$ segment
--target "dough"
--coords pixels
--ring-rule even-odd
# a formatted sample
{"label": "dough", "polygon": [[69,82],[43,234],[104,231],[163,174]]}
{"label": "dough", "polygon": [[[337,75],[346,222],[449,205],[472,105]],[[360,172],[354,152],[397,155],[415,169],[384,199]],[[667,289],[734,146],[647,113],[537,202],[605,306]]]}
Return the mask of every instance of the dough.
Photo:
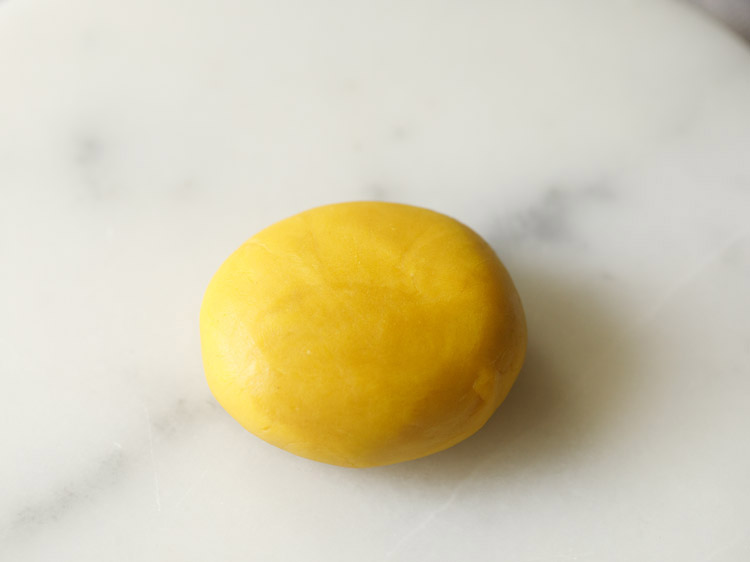
{"label": "dough", "polygon": [[526,346],[526,327],[520,299],[510,277],[490,246],[469,228],[447,216],[418,207],[382,202],[353,202],[315,208],[276,223],[252,237],[227,259],[209,283],[201,308],[200,323],[203,360],[208,383],[218,402],[245,428],[267,442],[304,457],[341,466],[364,467],[390,464],[421,457],[450,447],[478,431],[505,398],[522,365]]}

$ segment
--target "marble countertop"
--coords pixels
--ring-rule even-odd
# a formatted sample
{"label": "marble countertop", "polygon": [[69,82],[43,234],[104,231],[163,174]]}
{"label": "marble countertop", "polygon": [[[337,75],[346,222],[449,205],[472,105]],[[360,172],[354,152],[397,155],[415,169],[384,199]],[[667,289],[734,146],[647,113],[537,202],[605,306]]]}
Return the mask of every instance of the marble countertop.
{"label": "marble countertop", "polygon": [[[690,6],[660,0],[472,1],[183,1],[13,0],[0,4],[0,319],[1,430],[0,561],[156,561],[627,561],[736,562],[750,560],[750,53],[746,44]],[[204,287],[222,260],[252,233],[281,218],[315,205],[358,199],[383,199],[431,207],[468,223],[491,242],[513,275],[527,310],[530,344],[526,366],[505,404],[478,435],[441,454],[391,467],[355,470],[323,465],[279,451],[247,433],[216,404],[204,382],[196,319]]]}

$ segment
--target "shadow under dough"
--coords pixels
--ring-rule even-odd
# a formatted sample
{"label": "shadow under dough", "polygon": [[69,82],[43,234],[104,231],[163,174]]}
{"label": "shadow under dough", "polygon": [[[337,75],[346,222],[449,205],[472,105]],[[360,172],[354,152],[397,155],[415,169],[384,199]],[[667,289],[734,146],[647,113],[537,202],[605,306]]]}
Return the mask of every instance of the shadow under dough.
{"label": "shadow under dough", "polygon": [[483,428],[470,438],[443,452],[398,465],[368,469],[368,476],[406,483],[412,482],[451,488],[463,479],[511,479],[520,477],[530,469],[536,471],[556,471],[574,455],[584,454],[606,442],[600,438],[622,404],[632,381],[632,352],[618,337],[621,331],[593,286],[586,286],[561,279],[550,269],[514,263],[510,269],[523,302],[528,324],[529,342],[525,364],[508,397]]}

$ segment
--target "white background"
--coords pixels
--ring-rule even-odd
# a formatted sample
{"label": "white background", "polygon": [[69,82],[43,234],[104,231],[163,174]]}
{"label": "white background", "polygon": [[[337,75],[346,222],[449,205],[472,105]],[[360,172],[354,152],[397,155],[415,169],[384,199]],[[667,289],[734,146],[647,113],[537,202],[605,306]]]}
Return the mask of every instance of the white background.
{"label": "white background", "polygon": [[[0,4],[0,513],[0,560],[187,561],[223,560],[284,561],[626,561],[737,562],[750,560],[750,90],[750,53],[740,40],[685,6],[657,0],[361,1],[16,0]],[[505,404],[478,435],[441,454],[391,467],[355,470],[318,464],[275,449],[246,432],[215,403],[203,379],[196,320],[203,290],[221,261],[255,231],[290,214],[327,202],[380,198],[421,205],[455,216],[488,238],[511,271],[527,309],[530,344],[527,364]]]}

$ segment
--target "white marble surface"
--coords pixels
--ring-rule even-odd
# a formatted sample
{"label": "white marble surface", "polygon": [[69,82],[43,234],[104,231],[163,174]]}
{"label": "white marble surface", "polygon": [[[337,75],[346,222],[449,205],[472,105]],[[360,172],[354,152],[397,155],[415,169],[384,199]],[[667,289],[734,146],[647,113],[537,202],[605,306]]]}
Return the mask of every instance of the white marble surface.
{"label": "white marble surface", "polygon": [[[13,0],[0,4],[0,444],[0,560],[7,561],[387,561],[746,561],[750,559],[750,55],[744,43],[687,6],[655,0],[477,1],[352,1]],[[480,434],[442,454],[392,467],[356,471],[318,464],[277,450],[248,434],[216,405],[203,379],[196,318],[203,290],[221,260],[253,232],[278,219],[317,204],[354,199],[385,199],[428,206],[466,221],[490,240],[513,273],[527,309],[530,337],[528,363],[506,403]]]}

